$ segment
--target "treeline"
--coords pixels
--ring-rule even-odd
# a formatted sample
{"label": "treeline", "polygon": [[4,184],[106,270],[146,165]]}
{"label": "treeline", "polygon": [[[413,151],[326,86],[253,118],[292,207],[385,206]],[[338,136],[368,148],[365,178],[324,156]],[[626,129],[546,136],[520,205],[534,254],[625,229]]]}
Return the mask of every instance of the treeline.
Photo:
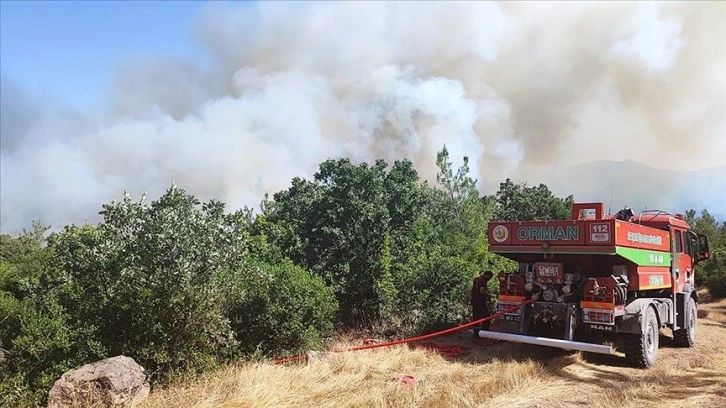
{"label": "treeline", "polygon": [[[325,160],[312,180],[294,178],[289,188],[264,199],[257,214],[246,208],[229,214],[219,200],[202,202],[175,185],[153,202],[136,201],[127,195],[102,207],[100,224],[72,225],[48,235],[48,228],[38,223],[18,237],[0,236],[0,347],[9,352],[0,364],[0,395],[5,406],[37,405],[58,377],[67,370],[92,361],[123,353],[132,357],[150,372],[156,384],[177,376],[197,373],[229,361],[286,355],[325,346],[325,339],[341,330],[364,327],[382,333],[417,334],[469,320],[468,296],[472,278],[487,268],[513,269],[511,262],[488,252],[486,230],[489,219],[569,219],[573,197],[558,198],[545,185],[531,186],[505,181],[495,195],[480,197],[469,171],[467,158],[462,166],[454,169],[445,148],[437,154],[438,176],[435,185],[422,182],[410,161],[353,164],[349,159]],[[713,260],[704,264],[710,285],[723,277],[726,226],[714,226]],[[688,213],[709,234],[706,210],[699,216]]]}
{"label": "treeline", "polygon": [[710,258],[697,265],[695,279],[697,286],[706,286],[712,294],[718,297],[726,297],[726,221],[723,221],[719,224],[715,218],[709,213],[707,209],[702,209],[699,215],[693,209],[686,211],[685,219],[693,229],[699,233],[707,235],[709,242]]}

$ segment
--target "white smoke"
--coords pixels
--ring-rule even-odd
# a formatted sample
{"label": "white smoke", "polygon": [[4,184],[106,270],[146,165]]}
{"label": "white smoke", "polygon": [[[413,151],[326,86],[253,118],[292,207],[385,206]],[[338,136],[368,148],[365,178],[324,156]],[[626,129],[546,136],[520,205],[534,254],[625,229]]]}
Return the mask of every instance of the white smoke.
{"label": "white smoke", "polygon": [[[248,5],[210,2],[191,30],[212,61],[209,66],[160,56],[155,60],[121,67],[109,98],[112,115],[97,123],[78,115],[50,113],[29,103],[3,76],[0,181],[0,230],[13,233],[37,218],[55,227],[95,219],[101,204],[119,196],[122,190],[157,195],[173,181],[201,198],[217,197],[233,207],[255,206],[264,195],[287,187],[294,176],[310,177],[323,159],[345,156],[358,160],[410,158],[425,179],[435,178],[435,154],[445,143],[456,161],[467,154],[483,193],[491,193],[505,177],[536,182],[541,168],[600,160],[635,160],[653,167],[680,170],[722,165],[726,152],[725,26],[726,3],[628,3],[352,2],[301,3],[265,2]],[[726,207],[724,192],[702,204]]]}

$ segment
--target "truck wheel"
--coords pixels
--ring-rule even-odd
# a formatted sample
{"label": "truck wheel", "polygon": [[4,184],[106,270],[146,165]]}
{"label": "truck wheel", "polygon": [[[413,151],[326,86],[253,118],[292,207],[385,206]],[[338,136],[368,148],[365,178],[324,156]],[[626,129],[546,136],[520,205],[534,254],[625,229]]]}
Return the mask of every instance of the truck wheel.
{"label": "truck wheel", "polygon": [[635,366],[641,368],[649,368],[653,366],[656,360],[657,351],[659,346],[659,336],[660,332],[658,322],[653,308],[647,307],[645,311],[645,323],[643,331],[640,335],[628,335],[623,338],[625,356],[628,361]]}
{"label": "truck wheel", "polygon": [[695,301],[693,298],[689,298],[686,308],[686,318],[685,327],[674,331],[674,341],[677,346],[682,347],[693,347],[695,344],[697,317],[697,306]]}

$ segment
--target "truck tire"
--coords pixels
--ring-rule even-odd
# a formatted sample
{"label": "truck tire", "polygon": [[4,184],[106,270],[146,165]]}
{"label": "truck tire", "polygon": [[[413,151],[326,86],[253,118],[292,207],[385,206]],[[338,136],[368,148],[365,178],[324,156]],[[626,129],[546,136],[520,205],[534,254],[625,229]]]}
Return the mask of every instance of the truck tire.
{"label": "truck tire", "polygon": [[659,345],[659,339],[660,329],[654,309],[651,307],[645,307],[645,322],[643,332],[638,335],[628,334],[623,339],[625,355],[626,359],[633,365],[639,368],[650,368],[655,364],[657,352]]}
{"label": "truck tire", "polygon": [[677,346],[682,347],[693,347],[695,344],[697,317],[697,305],[695,301],[692,297],[689,297],[685,310],[685,327],[674,331],[674,341]]}

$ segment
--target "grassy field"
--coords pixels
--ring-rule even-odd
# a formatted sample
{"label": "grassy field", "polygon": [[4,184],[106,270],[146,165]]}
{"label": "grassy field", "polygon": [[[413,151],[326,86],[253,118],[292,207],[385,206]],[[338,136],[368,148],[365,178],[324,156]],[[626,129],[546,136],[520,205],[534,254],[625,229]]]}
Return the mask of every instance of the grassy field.
{"label": "grassy field", "polygon": [[[501,344],[480,348],[467,332],[451,336],[441,341],[466,345],[469,353],[456,358],[447,358],[431,351],[400,346],[396,348],[334,354],[325,359],[282,365],[267,363],[252,363],[230,367],[188,384],[179,383],[165,389],[155,390],[143,404],[145,408],[170,407],[509,407],[726,407],[726,299],[711,302],[705,293],[699,311],[696,348],[684,349],[673,347],[668,333],[664,329],[656,366],[647,371],[627,367],[621,355],[585,359],[582,354],[518,344]],[[404,374],[414,377],[416,383],[408,384],[393,379]]]}

